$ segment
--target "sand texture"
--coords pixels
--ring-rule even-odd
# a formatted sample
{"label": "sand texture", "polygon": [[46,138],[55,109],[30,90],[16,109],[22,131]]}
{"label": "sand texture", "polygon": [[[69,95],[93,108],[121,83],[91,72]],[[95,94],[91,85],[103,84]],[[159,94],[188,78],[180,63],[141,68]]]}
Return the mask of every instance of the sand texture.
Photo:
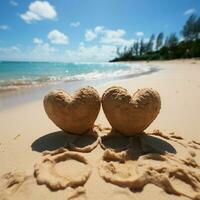
{"label": "sand texture", "polygon": [[[162,107],[157,117],[144,131],[132,136],[127,136],[118,132],[114,126],[113,130],[101,107],[96,120],[89,129],[82,133],[66,131],[51,121],[45,112],[42,99],[37,100],[1,110],[0,115],[0,200],[42,200],[46,199],[53,200],[61,199],[86,200],[147,200],[151,199],[168,200],[200,200],[200,194],[200,114],[200,60],[175,60],[174,61],[152,62],[147,64],[159,66],[162,70],[151,74],[108,83],[96,88],[101,97],[106,90],[114,85],[127,89],[126,95],[130,95],[134,99],[131,94],[141,88],[154,88],[160,95],[162,102]],[[76,96],[77,92],[72,96],[68,95],[70,107]],[[100,98],[92,93],[91,98],[97,100],[96,104],[100,105]],[[73,110],[73,118],[79,111]],[[60,108],[68,101],[64,100]],[[142,62],[137,64],[146,65]]]}
{"label": "sand texture", "polygon": [[68,94],[67,92],[61,91],[53,91],[48,94],[44,97],[44,107],[46,112],[49,117],[57,126],[66,131],[69,132],[76,134],[82,134],[84,133],[93,127],[94,122],[96,119],[100,109],[100,100],[99,96],[97,92],[94,88],[90,87],[85,87],[87,88],[82,88],[76,92],[75,93],[73,97]]}
{"label": "sand texture", "polygon": [[[95,178],[98,183],[98,179],[104,180],[105,187],[111,187],[107,184],[112,184],[120,188],[127,188],[131,196],[142,194],[145,186],[151,184],[162,189],[166,194],[170,194],[182,198],[200,200],[200,167],[199,163],[200,151],[200,146],[199,142],[189,141],[173,133],[163,133],[157,130],[151,133],[143,133],[136,136],[128,137],[122,135],[109,128],[103,128],[97,125],[99,132],[99,146],[95,147],[98,149],[87,153],[81,153],[77,151],[70,151],[65,148],[59,148],[53,151],[44,151],[39,159],[34,166],[34,173],[27,175],[23,172],[12,172],[4,174],[0,180],[0,197],[3,199],[24,199],[30,196],[40,199],[39,194],[33,194],[36,192],[41,192],[46,191],[44,197],[47,198],[57,199],[57,194],[63,193],[67,199],[88,199],[90,188],[86,185],[90,180],[90,175],[98,171]],[[98,154],[100,159],[94,163],[91,158]],[[102,147],[103,151],[99,151]]]}
{"label": "sand texture", "polygon": [[80,200],[84,200],[86,199],[86,195],[85,190],[83,187],[77,187],[76,189],[70,188],[65,189],[67,190],[60,190],[56,192],[53,192],[50,190],[45,186],[38,185],[34,177],[33,176],[29,176],[24,172],[20,172],[16,172],[8,173],[4,174],[1,178],[0,187],[0,199],[3,200],[28,200],[26,199],[42,200],[46,199],[53,200],[59,199],[64,200],[69,199],[67,200],[72,200],[76,199]]}
{"label": "sand texture", "polygon": [[125,88],[113,86],[105,91],[102,97],[102,106],[105,114],[112,127],[123,134],[129,136],[141,133],[143,131],[148,127],[157,116],[160,110],[161,106],[161,102],[160,97],[158,93],[152,89],[144,88],[146,89],[141,89],[136,92],[131,96]]}
{"label": "sand texture", "polygon": [[63,148],[64,149],[60,149],[47,153],[46,151],[40,162],[37,163],[34,167],[34,174],[36,178],[38,184],[44,184],[52,190],[55,190],[64,189],[67,187],[75,187],[84,185],[85,183],[88,179],[91,173],[91,167],[87,160],[81,155],[77,153],[71,152]]}
{"label": "sand texture", "polygon": [[[146,134],[144,133],[136,137],[129,138],[129,142],[124,147],[126,150],[121,151],[112,147],[109,148],[109,143],[112,143],[112,136],[116,142],[116,137],[119,137],[119,141],[124,139],[120,135],[116,136],[111,131],[111,135],[105,136],[102,139],[102,144],[106,143],[108,148],[104,152],[101,163],[99,167],[99,174],[105,181],[124,187],[128,187],[132,191],[142,191],[147,184],[153,184],[161,188],[168,193],[180,196],[181,195],[191,199],[200,199],[200,166],[198,162],[195,158],[196,154],[199,154],[199,146],[194,143],[190,146],[191,142],[187,143],[184,139],[176,135],[164,134],[158,131],[154,133]],[[176,145],[181,145],[179,150],[176,149]],[[186,152],[184,156],[180,156],[182,152]],[[167,141],[162,139],[167,137]]]}

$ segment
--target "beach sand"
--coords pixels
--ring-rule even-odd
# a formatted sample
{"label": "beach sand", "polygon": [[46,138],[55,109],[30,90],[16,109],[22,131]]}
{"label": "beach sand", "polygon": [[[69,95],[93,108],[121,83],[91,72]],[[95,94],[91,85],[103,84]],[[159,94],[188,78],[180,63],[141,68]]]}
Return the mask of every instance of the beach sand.
{"label": "beach sand", "polygon": [[[161,97],[161,111],[153,123],[145,130],[146,134],[133,138],[128,138],[117,134],[105,136],[111,132],[109,124],[101,108],[95,124],[101,124],[93,130],[102,138],[98,138],[93,134],[75,137],[64,133],[51,122],[44,111],[42,99],[38,101],[28,103],[7,109],[0,112],[0,199],[87,199],[91,200],[110,199],[138,199],[143,200],[156,198],[161,200],[174,199],[200,199],[200,100],[200,60],[175,60],[173,61],[159,61],[145,63],[159,66],[161,70],[155,73],[132,78],[114,81],[97,88],[100,95],[109,87],[114,85],[124,87],[131,93],[140,88],[152,88],[158,91]],[[57,149],[69,146],[70,152],[65,149]],[[41,153],[46,150],[45,156]]]}

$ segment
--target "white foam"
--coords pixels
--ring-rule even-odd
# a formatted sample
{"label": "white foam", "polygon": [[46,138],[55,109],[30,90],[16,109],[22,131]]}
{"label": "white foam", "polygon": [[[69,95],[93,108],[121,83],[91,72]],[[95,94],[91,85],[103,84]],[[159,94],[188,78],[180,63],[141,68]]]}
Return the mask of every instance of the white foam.
{"label": "white foam", "polygon": [[[64,75],[62,76],[44,76],[36,77],[32,78],[23,76],[21,79],[13,80],[0,80],[0,91],[8,89],[14,89],[22,87],[38,86],[51,83],[55,84],[59,82],[73,81],[86,80],[95,80],[106,79],[110,80],[120,78],[125,78],[129,77],[138,76],[145,74],[151,73],[158,70],[159,68],[155,66],[145,65],[128,64],[108,63],[86,63],[88,64],[92,64],[92,65],[96,64],[97,66],[95,70],[87,73],[83,73],[72,75],[70,75],[68,70],[66,70]],[[108,66],[107,71],[102,71],[101,67],[105,67],[105,65]],[[75,65],[80,65],[80,63],[72,63]],[[116,65],[116,70],[115,68]]]}

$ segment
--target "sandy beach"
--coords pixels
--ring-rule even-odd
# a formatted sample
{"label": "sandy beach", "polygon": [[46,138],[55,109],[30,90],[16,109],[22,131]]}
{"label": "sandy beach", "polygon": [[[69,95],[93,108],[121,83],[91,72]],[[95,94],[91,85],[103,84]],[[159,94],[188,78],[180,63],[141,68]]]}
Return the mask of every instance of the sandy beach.
{"label": "sandy beach", "polygon": [[[66,140],[61,131],[47,116],[43,107],[43,99],[6,109],[0,112],[0,176],[9,172],[17,172],[18,174],[12,176],[13,183],[8,187],[7,178],[3,177],[0,183],[0,199],[42,199],[46,198],[51,199],[86,199],[91,200],[96,199],[125,199],[137,199],[144,200],[156,198],[161,200],[174,199],[200,199],[200,180],[198,176],[200,167],[200,78],[200,60],[175,60],[171,61],[140,62],[143,64],[151,64],[160,67],[159,71],[154,73],[127,79],[113,81],[96,88],[101,96],[106,89],[112,86],[120,86],[125,88],[131,93],[141,88],[153,88],[159,92],[161,99],[161,110],[155,121],[144,131],[153,138],[143,138],[138,139],[142,144],[146,145],[147,150],[141,150],[137,148],[138,141],[127,140],[126,137],[106,141],[100,140],[106,147],[112,147],[114,141],[116,149],[125,146],[125,149],[129,147],[138,152],[138,158],[134,160],[125,159],[123,155],[126,151],[120,151],[118,155],[113,155],[115,162],[110,158],[112,153],[109,149],[105,150],[99,144],[88,152],[79,152],[79,154],[88,161],[81,164],[72,159],[67,165],[65,162],[60,163],[52,159],[57,159],[58,152],[53,155],[49,152],[44,156],[56,163],[57,170],[64,174],[65,168],[69,175],[76,174],[73,170],[77,170],[79,174],[83,174],[88,170],[90,171],[85,176],[87,180],[79,187],[64,187],[53,192],[46,186],[44,181],[39,186],[36,182],[36,178],[42,176],[41,167],[47,167],[47,172],[53,166],[44,166],[40,163],[43,158],[42,151],[54,151],[65,146]],[[138,167],[139,173],[145,171],[149,171],[151,167],[155,170],[153,174],[148,176],[144,175],[149,182],[143,181],[144,186],[135,189],[134,181],[131,182],[126,176],[135,177],[134,173],[136,162],[142,162]],[[94,124],[99,124],[102,126],[97,128],[97,133],[101,136],[105,135],[111,130],[104,127],[110,127],[101,107],[100,112]],[[92,143],[96,139],[83,136],[77,143],[77,146],[83,147]],[[158,160],[145,156],[149,152],[153,154],[155,152],[161,156]],[[172,184],[171,189],[164,182],[160,181],[168,173],[169,177],[168,181]],[[117,171],[111,175],[112,169],[110,172],[111,162],[113,162],[113,168],[121,170],[121,175]],[[163,166],[163,169],[174,169],[171,171],[162,172],[157,169],[157,165]],[[64,150],[60,152],[64,157],[68,155]],[[156,142],[153,137],[157,138],[161,142]],[[162,153],[158,153],[159,149],[159,144],[161,149]],[[24,171],[19,176],[18,171]],[[46,174],[43,179],[50,176]],[[175,174],[180,169],[180,174]],[[157,161],[162,158],[165,161]],[[154,162],[160,162],[160,164],[154,164]],[[164,152],[170,153],[165,156]],[[76,149],[70,152],[77,152]],[[158,130],[162,132],[157,132],[153,130]],[[36,168],[40,171],[36,173]],[[138,177],[137,181],[141,181]],[[37,175],[33,176],[35,172]]]}

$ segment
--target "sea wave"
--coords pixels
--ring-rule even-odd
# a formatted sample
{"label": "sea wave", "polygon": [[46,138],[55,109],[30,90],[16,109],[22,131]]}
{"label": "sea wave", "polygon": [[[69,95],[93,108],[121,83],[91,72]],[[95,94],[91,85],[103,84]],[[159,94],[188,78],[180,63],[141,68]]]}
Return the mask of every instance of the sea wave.
{"label": "sea wave", "polygon": [[[113,63],[109,65],[107,62],[107,66],[112,66],[110,69],[109,67],[105,70],[99,70],[97,66],[95,70],[85,73],[79,73],[71,75],[70,75],[68,70],[66,70],[64,75],[57,75],[53,76],[47,75],[40,76],[28,77],[23,76],[22,78],[14,79],[0,80],[0,92],[4,91],[22,89],[20,88],[25,88],[37,86],[42,86],[46,84],[56,84],[60,82],[79,81],[83,80],[87,81],[92,80],[101,80],[105,79],[110,80],[126,78],[131,77],[138,76],[151,73],[157,71],[159,67],[153,66],[130,65],[126,64],[125,67],[121,67],[116,69],[114,66],[119,66],[119,64]],[[105,64],[101,63],[103,64],[98,64],[98,66],[102,66]],[[79,63],[72,63],[75,65],[81,64]]]}

